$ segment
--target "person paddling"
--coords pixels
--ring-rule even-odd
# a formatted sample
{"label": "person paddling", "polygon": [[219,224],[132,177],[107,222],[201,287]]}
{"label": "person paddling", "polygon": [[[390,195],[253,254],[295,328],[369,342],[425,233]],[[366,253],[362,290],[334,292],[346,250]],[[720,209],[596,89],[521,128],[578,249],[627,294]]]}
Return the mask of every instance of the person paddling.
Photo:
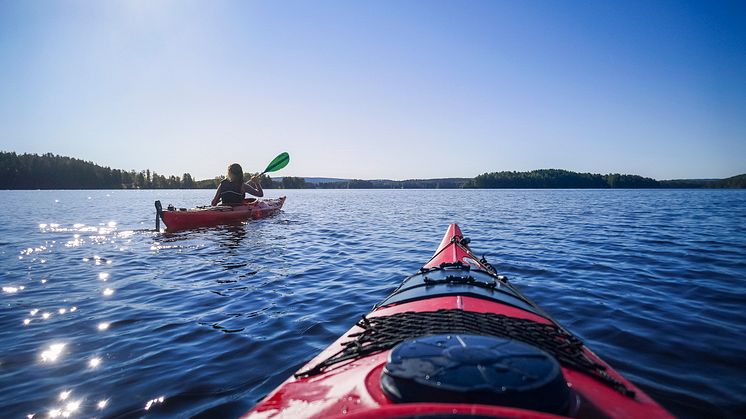
{"label": "person paddling", "polygon": [[221,182],[211,203],[212,206],[216,206],[219,202],[223,205],[228,205],[239,204],[243,202],[246,193],[259,197],[263,197],[263,190],[256,176],[251,178],[248,182],[243,182],[243,169],[239,164],[235,163],[228,166],[227,178]]}

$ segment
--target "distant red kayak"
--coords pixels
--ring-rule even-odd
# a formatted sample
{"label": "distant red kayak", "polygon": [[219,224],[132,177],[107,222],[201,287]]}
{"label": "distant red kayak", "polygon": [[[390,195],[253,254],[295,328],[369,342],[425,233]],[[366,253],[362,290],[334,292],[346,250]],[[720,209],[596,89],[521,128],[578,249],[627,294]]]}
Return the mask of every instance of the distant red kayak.
{"label": "distant red kayak", "polygon": [[672,416],[641,390],[614,370],[516,288],[490,264],[472,253],[458,226],[451,224],[434,256],[415,274],[405,279],[401,285],[345,334],[277,388],[246,414],[245,418],[439,418],[550,418],[565,417],[588,418],[668,418]]}
{"label": "distant red kayak", "polygon": [[156,225],[158,226],[159,219],[163,221],[169,231],[173,231],[238,222],[253,219],[265,218],[279,212],[285,202],[286,196],[274,199],[244,200],[243,204],[219,206],[210,206],[187,209],[170,207],[166,209],[162,208],[160,201],[156,201]]}

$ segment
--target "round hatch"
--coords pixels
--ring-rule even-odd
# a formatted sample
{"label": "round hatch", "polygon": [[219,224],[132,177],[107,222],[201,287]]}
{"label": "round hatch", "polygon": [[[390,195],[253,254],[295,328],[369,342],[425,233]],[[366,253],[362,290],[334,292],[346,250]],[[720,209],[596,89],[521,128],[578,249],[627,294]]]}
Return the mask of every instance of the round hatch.
{"label": "round hatch", "polygon": [[566,412],[571,398],[569,389],[558,362],[549,354],[533,346],[514,340],[490,336],[466,335],[432,335],[403,341],[392,350],[382,375],[381,383],[384,393],[394,402],[408,403],[417,402],[472,403],[507,406],[559,414]]}

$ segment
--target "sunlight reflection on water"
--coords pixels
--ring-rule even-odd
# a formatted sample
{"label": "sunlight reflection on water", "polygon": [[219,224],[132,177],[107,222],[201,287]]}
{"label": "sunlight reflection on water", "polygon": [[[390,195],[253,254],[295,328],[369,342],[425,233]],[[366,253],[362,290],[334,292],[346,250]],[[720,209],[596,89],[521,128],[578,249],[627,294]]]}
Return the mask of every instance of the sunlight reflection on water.
{"label": "sunlight reflection on water", "polygon": [[41,352],[41,360],[44,362],[56,362],[62,353],[66,345],[63,343],[50,344],[49,348]]}
{"label": "sunlight reflection on water", "polygon": [[97,357],[96,357],[89,359],[89,365],[91,368],[95,368],[99,366],[101,363],[101,358]]}
{"label": "sunlight reflection on water", "polygon": [[[152,201],[157,197],[187,206],[208,202],[201,191],[155,191],[59,192],[55,204],[43,191],[27,191],[0,201],[13,223],[0,226],[0,254],[3,271],[0,315],[0,361],[5,375],[3,416],[18,417],[37,410],[36,417],[194,415],[209,411],[218,416],[236,417],[349,327],[354,321],[429,257],[448,222],[459,220],[477,252],[483,253],[531,297],[591,345],[592,349],[682,416],[697,416],[689,411],[732,411],[746,389],[738,377],[744,353],[739,339],[744,335],[743,286],[733,279],[746,276],[746,218],[743,213],[746,195],[739,192],[645,191],[292,191],[285,212],[274,218],[241,226],[213,228],[168,235],[152,233]],[[33,210],[9,203],[26,202]]]}

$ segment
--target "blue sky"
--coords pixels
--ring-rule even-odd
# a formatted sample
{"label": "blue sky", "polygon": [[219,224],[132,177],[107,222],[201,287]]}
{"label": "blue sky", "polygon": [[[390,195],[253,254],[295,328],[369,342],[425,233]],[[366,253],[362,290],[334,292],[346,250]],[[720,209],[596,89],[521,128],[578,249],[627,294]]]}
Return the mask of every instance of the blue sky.
{"label": "blue sky", "polygon": [[179,1],[0,1],[0,150],[23,152],[54,152],[122,169],[150,169],[167,175],[188,172],[199,179],[221,174],[229,162],[240,162],[247,171],[262,169],[279,151],[289,151],[293,162],[281,175],[386,178],[470,177],[487,171],[562,168],[579,171],[635,173],[660,179],[724,177],[746,172],[746,7],[743,2],[604,1],[325,1],[201,2]]}

